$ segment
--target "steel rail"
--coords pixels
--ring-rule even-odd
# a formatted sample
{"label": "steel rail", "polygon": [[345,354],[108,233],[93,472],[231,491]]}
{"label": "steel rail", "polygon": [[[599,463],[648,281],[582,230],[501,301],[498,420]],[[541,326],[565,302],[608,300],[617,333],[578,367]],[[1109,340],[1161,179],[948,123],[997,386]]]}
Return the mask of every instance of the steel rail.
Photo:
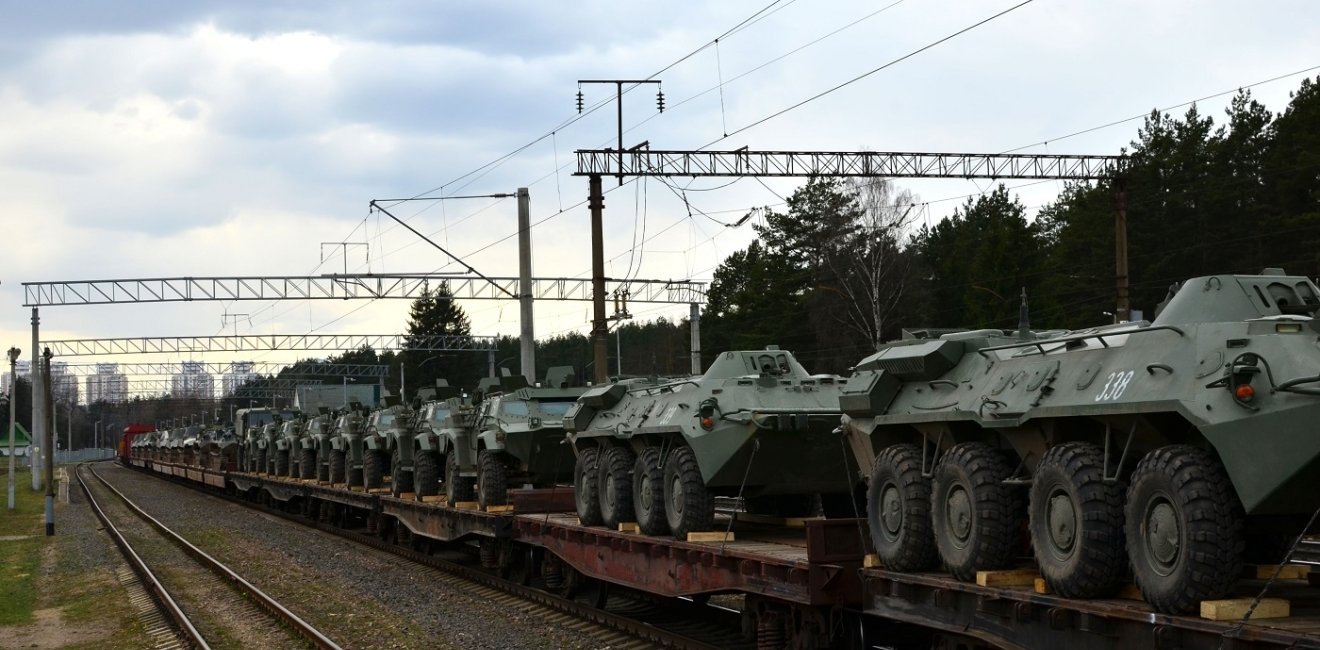
{"label": "steel rail", "polygon": [[151,472],[152,476],[194,489],[204,494],[316,530],[367,546],[485,587],[497,590],[534,603],[540,606],[671,648],[681,648],[685,650],[723,650],[724,646],[713,645],[630,617],[614,613],[458,563],[431,556],[382,539],[376,535],[340,528],[269,506],[211,490],[190,480],[164,476]]}
{"label": "steel rail", "polygon": [[84,480],[81,471],[84,464],[79,465],[75,470],[75,474],[93,510],[127,561],[131,569],[139,576],[147,590],[160,607],[173,622],[176,628],[191,646],[204,650],[210,650],[209,646],[186,614],[168,591],[120,532],[100,506]]}
{"label": "steel rail", "polygon": [[97,473],[94,468],[88,467],[91,474],[109,490],[121,499],[130,510],[180,547],[189,555],[213,572],[236,587],[240,592],[254,600],[256,604],[278,619],[289,625],[297,635],[305,639],[318,648],[325,650],[341,650],[340,646],[311,625],[283,606],[277,601],[219,561],[212,557],[148,514],[125,495]]}

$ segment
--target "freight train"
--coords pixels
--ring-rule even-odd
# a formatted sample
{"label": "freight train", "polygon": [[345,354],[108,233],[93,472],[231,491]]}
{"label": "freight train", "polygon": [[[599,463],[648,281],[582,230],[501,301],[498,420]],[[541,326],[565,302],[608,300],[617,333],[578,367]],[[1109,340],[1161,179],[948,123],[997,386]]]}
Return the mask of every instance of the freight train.
{"label": "freight train", "polygon": [[[1320,645],[1304,606],[1292,618],[1310,623],[1227,625],[1186,616],[1232,597],[1254,594],[1264,585],[1242,579],[1244,557],[1300,563],[1275,571],[1305,578],[1304,563],[1320,564],[1317,544],[1302,535],[1320,505],[1320,439],[1311,428],[1320,415],[1320,288],[1306,278],[1269,268],[1262,274],[1200,277],[1173,287],[1153,322],[1126,323],[1073,332],[974,330],[904,337],[860,361],[847,377],[809,374],[787,350],[723,352],[703,376],[674,380],[635,380],[570,390],[559,374],[537,387],[489,384],[479,400],[455,395],[413,409],[390,406],[391,420],[408,423],[409,435],[391,435],[364,473],[297,479],[270,461],[196,473],[197,459],[171,449],[168,435],[139,437],[124,462],[270,500],[342,525],[359,526],[416,546],[476,540],[488,565],[537,577],[548,589],[613,584],[664,596],[745,595],[745,614],[763,647],[861,644],[861,634],[885,634],[895,645],[1043,647],[1217,647],[1223,636],[1264,647]],[[1317,601],[1313,582],[1287,579],[1274,585],[1303,604]],[[481,478],[483,461],[527,483],[522,489]],[[401,457],[428,459],[400,482]],[[552,401],[577,400],[566,410],[535,405],[541,394]],[[249,441],[269,440],[270,423],[247,431]],[[412,439],[412,455],[382,451]],[[546,431],[564,433],[559,445],[546,446]],[[362,417],[339,417],[344,427],[361,427]],[[555,463],[537,465],[540,454],[555,454]],[[571,474],[558,453],[571,450]]]}

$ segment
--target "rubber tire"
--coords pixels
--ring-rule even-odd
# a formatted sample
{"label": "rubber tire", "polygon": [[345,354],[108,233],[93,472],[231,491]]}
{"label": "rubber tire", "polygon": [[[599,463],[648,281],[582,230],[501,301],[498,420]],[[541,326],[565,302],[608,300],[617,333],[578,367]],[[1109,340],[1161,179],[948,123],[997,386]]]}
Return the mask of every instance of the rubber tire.
{"label": "rubber tire", "polygon": [[576,457],[574,472],[574,489],[576,510],[581,525],[588,526],[598,526],[604,523],[600,509],[599,488],[599,473],[600,449],[596,447],[590,447],[579,451]]}
{"label": "rubber tire", "polygon": [[346,452],[332,449],[330,453],[329,470],[328,469],[329,479],[332,483],[345,483],[345,478]]}
{"label": "rubber tire", "polygon": [[478,456],[477,497],[479,507],[483,510],[489,506],[508,504],[508,497],[507,472],[500,452],[489,450],[482,450]]}
{"label": "rubber tire", "polygon": [[[897,444],[884,448],[875,459],[867,492],[867,519],[878,557],[886,569],[908,572],[926,571],[935,567],[939,558],[934,541],[931,513],[931,480],[923,476],[921,469],[922,456],[920,447],[910,444]],[[882,520],[884,495],[891,487],[897,494],[899,522],[896,530],[891,532]]]}
{"label": "rubber tire", "polygon": [[[1012,474],[1012,468],[1002,452],[984,443],[968,442],[952,446],[941,459],[934,470],[931,508],[934,537],[941,558],[947,570],[961,581],[974,581],[977,571],[1003,569],[1012,565],[1019,546],[1019,534],[1025,507],[1022,488],[1002,484]],[[947,507],[948,497],[957,491],[966,492],[969,502],[966,540],[960,547],[950,529]]]}
{"label": "rubber tire", "polygon": [[[1098,598],[1116,593],[1125,577],[1127,558],[1124,539],[1123,508],[1125,487],[1119,481],[1104,481],[1104,453],[1098,445],[1082,442],[1069,442],[1050,447],[1037,466],[1029,494],[1029,527],[1033,550],[1042,576],[1054,592],[1068,598]],[[1071,528],[1072,548],[1059,549],[1051,537],[1048,517],[1054,498],[1068,498],[1073,514],[1072,521],[1055,522],[1055,526],[1066,523]]]}
{"label": "rubber tire", "polygon": [[633,522],[635,518],[632,490],[632,481],[629,475],[633,468],[635,457],[632,451],[626,447],[616,446],[606,449],[598,464],[598,496],[600,503],[602,522],[607,528],[617,530],[620,523]]}
{"label": "rubber tire", "polygon": [[[1243,534],[1244,514],[1231,483],[1221,464],[1207,451],[1187,445],[1171,445],[1151,451],[1140,462],[1133,473],[1127,495],[1125,531],[1129,558],[1135,580],[1147,602],[1158,611],[1169,614],[1187,614],[1198,610],[1200,601],[1221,598],[1228,594],[1239,576],[1245,544]],[[1147,511],[1160,501],[1170,506],[1179,526],[1179,553],[1165,575],[1161,575],[1147,543]]]}
{"label": "rubber tire", "polygon": [[706,487],[694,452],[689,447],[679,446],[671,451],[664,470],[664,493],[666,520],[675,539],[686,541],[688,533],[707,531],[712,528],[714,516],[714,497]]}
{"label": "rubber tire", "polygon": [[402,493],[414,491],[413,481],[414,477],[412,471],[405,471],[402,469],[403,465],[401,461],[401,448],[397,444],[392,453],[391,465],[392,469],[391,478],[391,492],[394,497],[399,497]]}
{"label": "rubber tire", "polygon": [[414,462],[414,472],[415,492],[419,498],[433,496],[439,494],[440,464],[437,454],[433,451],[417,450]]}
{"label": "rubber tire", "polygon": [[274,460],[274,472],[275,476],[284,477],[292,477],[291,458],[292,450],[276,450]]}
{"label": "rubber tire", "polygon": [[455,503],[472,501],[474,497],[473,480],[461,476],[457,453],[451,450],[447,456],[445,480],[445,491],[448,503],[452,508]]}
{"label": "rubber tire", "polygon": [[364,449],[363,454],[363,467],[362,471],[363,481],[363,487],[368,490],[380,488],[383,484],[384,466],[383,454],[378,450]]}
{"label": "rubber tire", "polygon": [[259,473],[264,473],[268,472],[267,463],[267,450],[263,449],[259,449],[256,455],[254,472]]}
{"label": "rubber tire", "polygon": [[299,474],[301,479],[311,479],[315,477],[317,467],[315,450],[305,448],[301,450],[299,462]]}
{"label": "rubber tire", "polygon": [[646,447],[635,459],[633,470],[632,491],[633,509],[640,531],[647,535],[662,535],[669,531],[664,511],[664,476],[659,449],[655,447]]}

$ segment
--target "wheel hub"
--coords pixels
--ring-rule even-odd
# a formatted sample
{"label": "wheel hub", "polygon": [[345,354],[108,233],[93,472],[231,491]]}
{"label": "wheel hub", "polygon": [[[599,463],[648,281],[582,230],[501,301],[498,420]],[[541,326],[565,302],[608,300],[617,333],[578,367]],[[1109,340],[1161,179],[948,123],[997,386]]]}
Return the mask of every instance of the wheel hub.
{"label": "wheel hub", "polygon": [[671,495],[670,504],[672,512],[680,516],[684,509],[684,499],[681,478],[676,476],[673,480],[671,486]]}
{"label": "wheel hub", "polygon": [[886,484],[882,490],[881,503],[881,519],[885,532],[890,536],[896,536],[901,529],[903,517],[903,506],[901,496],[897,487],[892,484]]}
{"label": "wheel hub", "polygon": [[1172,504],[1162,499],[1151,504],[1146,513],[1146,543],[1157,570],[1163,575],[1167,575],[1177,563],[1180,551],[1180,533],[1177,513]]}
{"label": "wheel hub", "polygon": [[1077,525],[1075,508],[1068,494],[1061,492],[1057,492],[1050,497],[1047,515],[1047,523],[1050,540],[1057,550],[1065,552],[1071,551],[1075,542]]}
{"label": "wheel hub", "polygon": [[971,499],[963,485],[953,486],[946,499],[946,513],[949,530],[956,545],[960,548],[964,546],[969,539],[971,534],[973,513]]}

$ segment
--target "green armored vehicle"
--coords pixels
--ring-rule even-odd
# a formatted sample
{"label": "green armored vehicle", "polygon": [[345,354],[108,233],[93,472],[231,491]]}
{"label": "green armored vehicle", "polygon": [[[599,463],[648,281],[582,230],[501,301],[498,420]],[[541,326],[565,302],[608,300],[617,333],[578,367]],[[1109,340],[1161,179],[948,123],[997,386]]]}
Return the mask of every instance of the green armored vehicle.
{"label": "green armored vehicle", "polygon": [[[564,444],[563,416],[586,389],[572,386],[574,374],[573,367],[561,366],[548,369],[545,383],[530,387],[522,376],[483,379],[480,391],[484,397],[470,426],[458,426],[442,430],[449,436],[447,462],[456,465],[454,471],[445,473],[447,481],[454,474],[451,490],[460,496],[472,489],[481,508],[507,504],[509,486],[530,484],[534,487],[548,487],[570,478],[574,461],[571,448]],[[468,488],[475,474],[475,489]]]}
{"label": "green armored vehicle", "polygon": [[373,411],[366,419],[362,438],[363,485],[367,490],[384,487],[384,479],[388,476],[393,482],[390,441],[402,437],[411,438],[411,427],[415,413],[394,396],[388,395],[383,397],[387,406]]}
{"label": "green armored vehicle", "polygon": [[386,453],[390,456],[391,480],[391,494],[397,497],[405,493],[413,493],[419,498],[438,494],[440,473],[443,466],[439,459],[440,452],[436,432],[442,429],[449,412],[446,401],[458,394],[456,389],[448,386],[446,380],[438,379],[435,388],[425,388],[418,391],[417,398],[418,408],[408,412],[406,418],[396,420],[385,436]]}
{"label": "green armored vehicle", "polygon": [[361,404],[353,401],[348,411],[339,415],[335,422],[332,432],[329,437],[329,464],[328,468],[329,480],[336,484],[341,483],[350,488],[363,486],[363,445],[362,438],[365,421],[364,410]]}
{"label": "green armored vehicle", "polygon": [[265,426],[272,423],[278,418],[282,420],[292,418],[293,414],[292,410],[266,407],[240,409],[235,412],[234,419],[235,431],[241,442],[240,466],[250,472],[266,472],[269,460],[262,433]]}
{"label": "green armored vehicle", "polygon": [[470,396],[456,396],[424,404],[419,414],[414,439],[415,453],[414,480],[417,496],[422,498],[437,495],[442,485],[448,504],[473,500],[476,459],[473,430],[477,421],[477,407]]}
{"label": "green armored vehicle", "polygon": [[280,423],[271,443],[273,461],[271,474],[282,477],[299,477],[298,469],[295,465],[299,458],[303,445],[303,441],[307,436],[305,432],[307,421],[302,413],[295,413],[293,417]]}
{"label": "green armored vehicle", "polygon": [[932,568],[939,559],[959,579],[972,580],[977,570],[1005,567],[1015,560],[1018,532],[1026,522],[1039,570],[1053,591],[1072,597],[1097,597],[1114,593],[1130,568],[1146,600],[1163,613],[1194,611],[1200,601],[1224,596],[1238,577],[1246,542],[1295,537],[1320,502],[1320,440],[1313,428],[1320,415],[1319,288],[1306,278],[1268,269],[1260,275],[1219,275],[1193,279],[1173,288],[1153,323],[1129,323],[1039,337],[1024,329],[1016,334],[987,330],[948,334],[935,339],[897,341],[858,364],[841,401],[851,446],[863,464],[871,464],[867,514],[878,554],[889,569],[914,571]]}
{"label": "green armored vehicle", "polygon": [[320,407],[318,414],[307,421],[296,452],[296,475],[303,479],[329,480],[329,455],[330,447],[326,442],[333,429],[335,414],[326,407]]}
{"label": "green armored vehicle", "polygon": [[720,354],[703,376],[664,384],[624,383],[599,386],[588,390],[564,419],[575,451],[574,485],[579,519],[586,524],[612,526],[634,520],[645,534],[670,534],[685,540],[688,533],[709,530],[713,524],[715,496],[743,496],[751,511],[788,516],[815,514],[820,495],[845,496],[852,491],[857,470],[852,458],[842,452],[838,436],[841,377],[809,374],[788,351],[772,348],[756,351],[733,351]]}

